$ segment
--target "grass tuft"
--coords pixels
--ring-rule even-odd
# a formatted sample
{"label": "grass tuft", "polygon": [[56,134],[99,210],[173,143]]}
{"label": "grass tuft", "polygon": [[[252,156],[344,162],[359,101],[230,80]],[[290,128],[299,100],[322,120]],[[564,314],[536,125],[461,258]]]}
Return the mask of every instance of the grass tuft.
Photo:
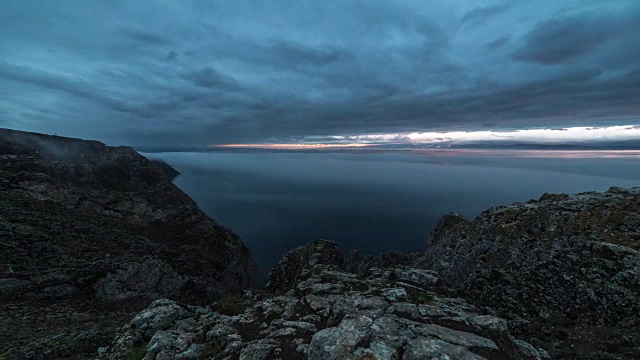
{"label": "grass tuft", "polygon": [[406,291],[408,296],[411,301],[420,304],[429,304],[433,302],[434,300],[433,296],[424,292],[415,289],[409,288],[405,288]]}
{"label": "grass tuft", "polygon": [[142,360],[145,356],[147,354],[148,348],[148,342],[146,342],[132,348],[126,355],[125,359],[128,360]]}

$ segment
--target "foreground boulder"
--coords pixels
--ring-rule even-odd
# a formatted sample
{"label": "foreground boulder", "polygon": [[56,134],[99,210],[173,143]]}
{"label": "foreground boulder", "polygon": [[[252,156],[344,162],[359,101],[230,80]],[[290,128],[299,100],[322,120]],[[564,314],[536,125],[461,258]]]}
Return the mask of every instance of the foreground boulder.
{"label": "foreground boulder", "polygon": [[121,329],[109,347],[100,349],[99,359],[120,359],[135,355],[145,359],[385,359],[544,359],[548,357],[545,352],[527,343],[513,338],[504,319],[485,314],[464,300],[451,295],[451,290],[445,287],[434,271],[399,267],[383,269],[372,269],[365,274],[348,273],[342,266],[343,258],[335,243],[320,240],[288,253],[269,276],[270,292],[247,291],[243,296],[223,299],[210,306],[191,306],[164,299],[155,301]]}
{"label": "foreground boulder", "polygon": [[205,215],[189,197],[171,183],[177,172],[166,164],[148,160],[129,147],[110,147],[101,143],[0,129],[0,353],[9,358],[42,358],[77,357],[89,352],[112,337],[112,331],[155,298],[168,297],[203,303],[220,294],[245,288],[253,284],[255,268],[249,252],[238,236]]}

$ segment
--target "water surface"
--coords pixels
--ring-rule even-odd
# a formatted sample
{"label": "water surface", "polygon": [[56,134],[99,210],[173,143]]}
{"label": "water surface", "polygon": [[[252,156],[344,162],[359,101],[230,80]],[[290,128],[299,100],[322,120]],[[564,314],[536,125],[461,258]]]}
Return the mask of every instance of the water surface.
{"label": "water surface", "polygon": [[432,152],[416,152],[292,153],[238,151],[234,152],[184,153],[163,153],[146,155],[165,160],[182,173],[174,182],[193,198],[206,213],[239,234],[250,249],[261,270],[262,279],[285,252],[319,238],[337,241],[347,253],[352,249],[371,254],[390,251],[423,251],[430,230],[442,215],[454,211],[471,219],[490,206],[538,198],[544,193],[574,193],[588,191],[605,191],[612,185],[628,187],[640,185],[640,160],[637,155],[611,156],[547,154],[541,157],[515,152],[492,153],[463,151],[440,154]]}

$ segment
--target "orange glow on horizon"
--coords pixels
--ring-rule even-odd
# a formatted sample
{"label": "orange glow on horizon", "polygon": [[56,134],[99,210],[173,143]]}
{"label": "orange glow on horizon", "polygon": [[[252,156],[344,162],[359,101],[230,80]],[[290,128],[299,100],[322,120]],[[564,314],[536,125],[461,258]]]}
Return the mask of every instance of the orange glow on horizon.
{"label": "orange glow on horizon", "polygon": [[352,148],[371,147],[377,144],[365,144],[361,143],[343,144],[291,144],[281,143],[279,144],[231,144],[211,145],[210,148],[234,148],[257,149],[291,150],[300,150],[329,149]]}

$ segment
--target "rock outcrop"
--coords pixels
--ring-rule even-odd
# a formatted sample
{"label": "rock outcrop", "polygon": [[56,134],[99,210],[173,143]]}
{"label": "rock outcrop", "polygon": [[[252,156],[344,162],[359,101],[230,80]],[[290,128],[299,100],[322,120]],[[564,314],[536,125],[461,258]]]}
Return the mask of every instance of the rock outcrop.
{"label": "rock outcrop", "polygon": [[335,243],[320,240],[290,252],[270,273],[268,292],[247,291],[242,297],[221,300],[210,306],[189,306],[165,299],[155,301],[121,329],[109,347],[100,349],[99,359],[121,359],[134,354],[145,359],[308,359],[314,360],[337,359],[548,359],[546,352],[528,343],[513,338],[504,319],[481,313],[479,309],[451,293],[433,271],[401,267],[368,270],[366,274],[349,273],[343,266],[344,258]]}
{"label": "rock outcrop", "polygon": [[198,303],[210,302],[212,297],[251,286],[255,277],[255,268],[249,252],[238,236],[205,215],[192,200],[170,182],[178,173],[166,164],[148,160],[129,147],[110,147],[101,143],[0,129],[0,348],[5,357],[41,358],[80,357],[83,352],[93,352],[97,346],[111,338],[116,325],[124,323],[151,300],[167,297]]}
{"label": "rock outcrop", "polygon": [[457,214],[449,214],[443,218],[433,231],[421,260],[429,268],[437,271],[444,280],[477,306],[488,306],[511,321],[513,332],[525,335],[557,357],[570,357],[580,353],[595,352],[610,354],[611,358],[632,358],[640,356],[640,188],[625,189],[612,187],[609,191],[602,193],[544,195],[538,200],[490,208],[470,222]]}

